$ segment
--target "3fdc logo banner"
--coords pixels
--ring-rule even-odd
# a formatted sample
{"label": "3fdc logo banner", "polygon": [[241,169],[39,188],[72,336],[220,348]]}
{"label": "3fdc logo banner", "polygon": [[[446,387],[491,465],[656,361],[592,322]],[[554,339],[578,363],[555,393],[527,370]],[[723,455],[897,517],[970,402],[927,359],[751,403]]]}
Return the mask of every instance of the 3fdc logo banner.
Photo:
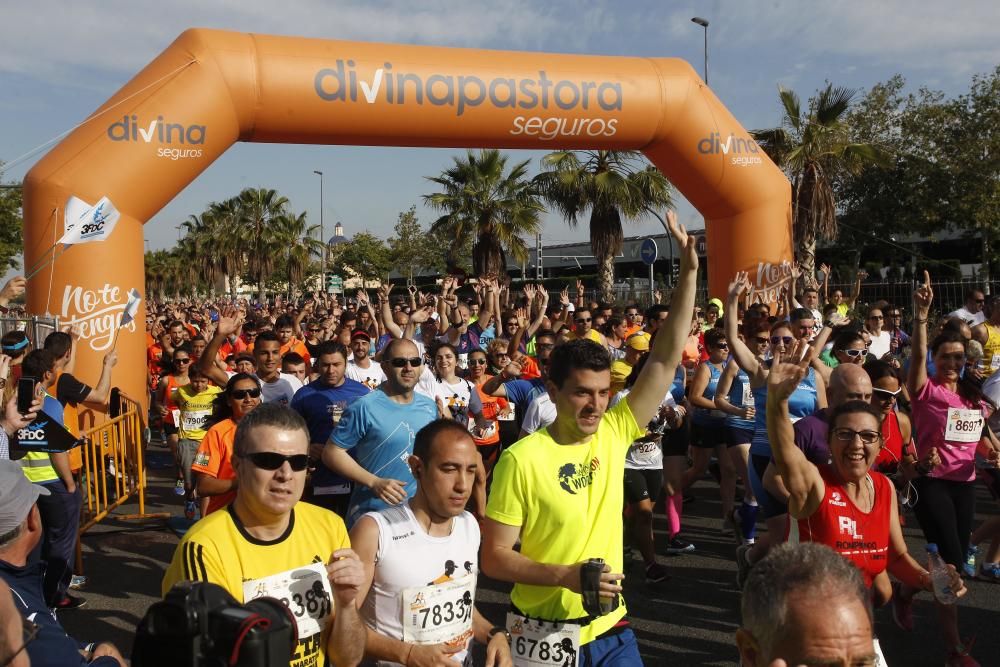
{"label": "3fdc logo banner", "polygon": [[34,421],[26,427],[18,430],[15,437],[16,441],[12,446],[22,450],[48,452],[64,452],[80,444],[81,440],[77,438],[44,411],[39,411]]}

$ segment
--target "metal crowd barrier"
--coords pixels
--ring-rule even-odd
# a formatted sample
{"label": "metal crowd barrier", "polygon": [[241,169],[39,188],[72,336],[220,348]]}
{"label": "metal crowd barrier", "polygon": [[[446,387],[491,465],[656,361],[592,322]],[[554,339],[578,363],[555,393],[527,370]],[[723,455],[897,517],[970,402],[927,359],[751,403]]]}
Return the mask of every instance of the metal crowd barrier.
{"label": "metal crowd barrier", "polygon": [[53,317],[43,317],[32,315],[20,317],[7,315],[0,318],[0,336],[14,330],[24,331],[31,343],[33,350],[42,347],[45,339],[49,334],[57,330],[59,326],[58,319]]}
{"label": "metal crowd barrier", "polygon": [[[122,393],[115,391],[112,398],[118,401],[117,408],[110,411],[111,419],[83,433],[82,456],[83,465],[80,475],[80,483],[84,498],[79,536],[106,518],[118,507],[136,497],[138,504],[138,514],[114,515],[125,520],[168,518],[170,513],[146,513],[145,504],[146,474],[144,459],[144,433],[143,410],[141,404]],[[81,541],[77,540],[76,573],[82,573]]]}

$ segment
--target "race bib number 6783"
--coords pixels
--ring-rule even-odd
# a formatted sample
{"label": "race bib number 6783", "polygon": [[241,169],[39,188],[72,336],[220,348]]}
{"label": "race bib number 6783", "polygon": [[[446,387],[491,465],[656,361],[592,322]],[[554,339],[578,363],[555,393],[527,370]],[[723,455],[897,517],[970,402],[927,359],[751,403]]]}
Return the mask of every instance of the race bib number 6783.
{"label": "race bib number 6783", "polygon": [[580,626],[526,618],[510,611],[507,616],[507,628],[511,635],[511,649],[513,662],[516,667],[576,667],[578,663],[578,654],[580,643]]}
{"label": "race bib number 6783", "polygon": [[298,631],[297,638],[301,640],[321,632],[327,621],[333,608],[332,593],[325,565],[320,562],[254,580],[247,581],[243,583],[244,600],[248,602],[253,599],[266,596],[275,598],[287,607],[295,619]]}

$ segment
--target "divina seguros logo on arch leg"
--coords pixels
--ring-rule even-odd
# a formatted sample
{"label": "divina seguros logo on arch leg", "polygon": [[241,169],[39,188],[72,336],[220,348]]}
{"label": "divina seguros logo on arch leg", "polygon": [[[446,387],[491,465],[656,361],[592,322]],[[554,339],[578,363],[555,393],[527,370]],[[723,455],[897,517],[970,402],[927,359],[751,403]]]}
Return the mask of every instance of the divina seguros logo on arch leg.
{"label": "divina seguros logo on arch leg", "polygon": [[204,145],[206,136],[206,126],[199,124],[187,125],[166,121],[161,114],[147,123],[136,115],[123,115],[121,120],[115,122],[107,127],[107,136],[112,141],[145,144],[157,144],[156,155],[161,158],[173,160],[203,157],[203,149],[190,147]]}
{"label": "divina seguros logo on arch leg", "polygon": [[[314,76],[314,90],[320,98],[329,102],[380,104],[452,107],[458,118],[473,108],[485,105],[498,109],[509,108],[539,115],[519,115],[514,118],[510,134],[532,136],[548,141],[563,137],[610,137],[616,135],[618,119],[599,117],[598,113],[621,111],[624,104],[622,86],[617,82],[589,80],[552,79],[545,70],[539,70],[535,78],[496,77],[485,79],[475,75],[434,74],[427,76],[395,70],[391,62],[385,62],[368,76],[359,74],[355,60],[337,59],[335,67],[319,69]],[[595,113],[595,117],[566,117],[559,114],[579,111]]]}

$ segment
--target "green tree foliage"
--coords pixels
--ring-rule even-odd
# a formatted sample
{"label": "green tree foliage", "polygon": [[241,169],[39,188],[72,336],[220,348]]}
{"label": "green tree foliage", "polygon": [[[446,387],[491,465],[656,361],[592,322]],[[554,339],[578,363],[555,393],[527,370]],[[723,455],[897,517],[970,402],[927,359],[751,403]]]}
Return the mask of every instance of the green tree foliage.
{"label": "green tree foliage", "polygon": [[614,267],[615,257],[622,251],[624,238],[622,220],[635,220],[652,210],[669,208],[672,204],[672,188],[668,180],[637,151],[558,151],[545,156],[542,161],[544,171],[534,179],[541,194],[565,219],[574,228],[582,215],[589,211],[590,244],[599,266],[598,285],[602,300],[613,301]]}
{"label": "green tree foliage", "polygon": [[[23,244],[22,193],[19,187],[0,188],[0,266],[3,270],[20,268],[20,263],[17,258],[23,251]],[[2,182],[2,171],[3,163],[0,161],[0,182]]]}
{"label": "green tree foliage", "polygon": [[769,156],[789,176],[792,186],[793,232],[796,258],[801,267],[805,286],[816,287],[815,255],[817,239],[832,240],[837,237],[837,211],[833,184],[842,173],[857,174],[866,166],[884,163],[885,158],[877,145],[853,140],[847,114],[858,91],[828,85],[809,101],[807,109],[803,110],[798,97],[793,91],[779,87],[779,98],[782,108],[782,122],[778,127],[751,132]]}
{"label": "green tree foliage", "polygon": [[367,232],[359,232],[348,242],[338,245],[331,253],[331,259],[334,269],[348,269],[356,275],[362,278],[365,282],[385,280],[392,266],[389,247],[381,239]]}
{"label": "green tree foliage", "polygon": [[438,185],[442,190],[423,197],[428,206],[445,213],[432,224],[432,230],[446,232],[450,240],[448,246],[448,264],[452,266],[459,264],[462,248],[471,237],[473,270],[477,275],[505,273],[508,252],[520,262],[527,258],[527,247],[523,237],[536,234],[540,229],[540,214],[544,209],[539,199],[535,185],[527,177],[528,160],[507,168],[507,157],[496,150],[482,150],[477,153],[469,150],[464,159],[455,157],[453,167],[428,180]]}
{"label": "green tree foliage", "polygon": [[417,218],[415,205],[407,210],[399,213],[398,221],[394,228],[394,236],[390,237],[387,242],[391,267],[409,280],[422,271],[444,272],[446,268],[445,255],[440,240],[424,229]]}
{"label": "green tree foliage", "polygon": [[[881,144],[891,153],[886,169],[869,168],[839,180],[836,188],[842,219],[853,228],[862,228],[880,236],[912,234],[931,237],[947,230],[983,233],[988,245],[1000,235],[1000,71],[1000,66],[987,74],[973,77],[969,91],[953,99],[947,99],[941,92],[924,88],[904,94],[905,80],[898,75],[873,87],[852,111],[849,121],[856,140]],[[996,251],[986,253],[997,260]]]}

